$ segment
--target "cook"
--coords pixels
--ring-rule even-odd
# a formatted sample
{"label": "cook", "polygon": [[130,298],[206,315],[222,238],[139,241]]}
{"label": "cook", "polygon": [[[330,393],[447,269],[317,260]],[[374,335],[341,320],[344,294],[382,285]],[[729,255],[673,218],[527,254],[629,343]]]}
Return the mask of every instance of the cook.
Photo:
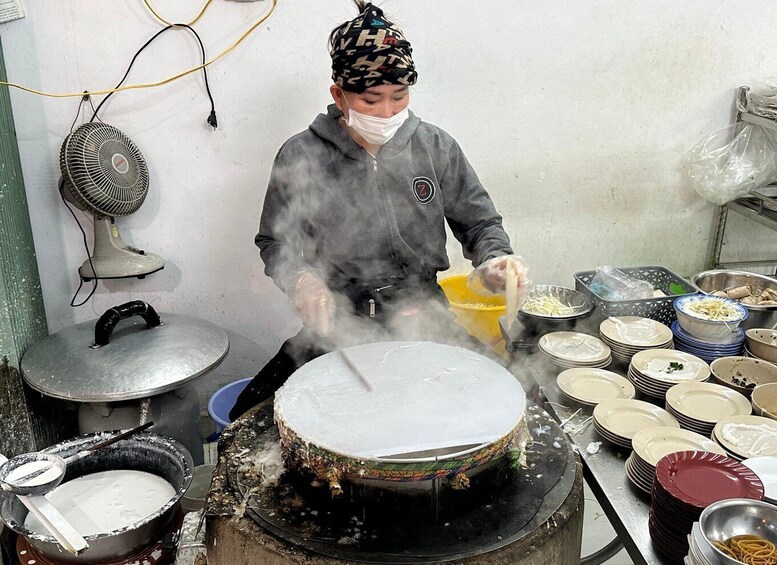
{"label": "cook", "polygon": [[329,37],[333,84],[329,89],[334,102],[304,131],[287,140],[276,155],[255,240],[265,264],[265,272],[290,298],[304,324],[301,332],[284,343],[279,352],[246,387],[229,416],[232,420],[274,393],[299,366],[343,343],[339,336],[348,335],[374,341],[373,329],[380,328],[380,338],[414,339],[468,343],[448,313],[446,299],[436,280],[437,273],[450,267],[446,251],[446,222],[476,269],[474,275],[489,291],[504,292],[507,278],[513,286],[509,292],[522,292],[526,285],[526,269],[513,251],[493,203],[455,140],[443,130],[422,121],[409,110],[410,88],[417,80],[411,46],[398,26],[387,19],[379,6],[355,0],[360,15],[335,28]]}

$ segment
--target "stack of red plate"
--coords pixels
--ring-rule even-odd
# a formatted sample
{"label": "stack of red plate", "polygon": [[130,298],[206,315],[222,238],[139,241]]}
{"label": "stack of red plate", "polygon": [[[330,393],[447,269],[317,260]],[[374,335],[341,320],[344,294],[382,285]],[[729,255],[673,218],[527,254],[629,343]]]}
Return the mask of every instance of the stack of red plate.
{"label": "stack of red plate", "polygon": [[763,499],[764,489],[762,482],[752,471],[737,461],[719,454],[701,451],[684,451],[666,455],[657,464],[653,486],[649,522],[649,530],[655,549],[675,562],[682,562],[689,550],[688,537],[694,522],[698,520],[704,508],[716,501],[731,498]]}

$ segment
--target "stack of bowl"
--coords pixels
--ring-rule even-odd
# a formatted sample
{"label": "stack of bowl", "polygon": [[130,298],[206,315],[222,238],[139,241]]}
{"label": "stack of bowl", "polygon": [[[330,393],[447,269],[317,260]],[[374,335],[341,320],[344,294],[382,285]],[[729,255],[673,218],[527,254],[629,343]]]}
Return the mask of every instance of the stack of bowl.
{"label": "stack of bowl", "polygon": [[594,305],[585,294],[575,290],[563,287],[551,285],[535,285],[528,294],[527,299],[528,304],[531,304],[531,300],[537,298],[544,298],[557,299],[559,303],[568,308],[570,312],[563,314],[544,314],[526,311],[527,304],[517,313],[517,318],[520,322],[530,333],[538,335],[556,331],[570,331],[574,329],[578,322],[585,318],[592,312]]}
{"label": "stack of bowl", "polygon": [[777,507],[764,502],[745,498],[733,498],[712,503],[703,510],[689,537],[691,542],[691,551],[697,551],[690,561],[694,565],[698,563],[718,565],[739,565],[743,562],[733,559],[715,546],[716,543],[724,542],[735,536],[744,534],[757,535],[773,544],[777,544]]}
{"label": "stack of bowl", "polygon": [[762,328],[751,328],[746,331],[746,336],[745,355],[756,358],[775,364],[777,364],[777,330]]}
{"label": "stack of bowl", "polygon": [[720,357],[712,362],[710,366],[713,381],[733,389],[749,398],[754,390],[758,385],[770,383],[777,383],[777,366],[758,359],[740,356]]}
{"label": "stack of bowl", "polygon": [[[777,291],[777,280],[771,277],[742,271],[726,270],[712,270],[699,273],[693,277],[692,282],[700,291],[706,294],[711,294],[718,291],[725,291],[741,287],[749,287],[753,294],[759,295],[766,289]],[[742,329],[759,328],[777,328],[777,305],[758,305],[742,304],[748,310],[749,316],[742,324]]]}
{"label": "stack of bowl", "polygon": [[[720,357],[726,356],[739,355],[742,351],[746,337],[744,331],[738,327],[748,316],[748,310],[736,301],[718,297],[697,294],[680,297],[673,302],[677,320],[673,322],[671,328],[674,335],[675,347],[679,350],[688,352],[701,358],[710,363]],[[728,308],[734,313],[726,319],[709,319],[693,308],[701,302]]]}

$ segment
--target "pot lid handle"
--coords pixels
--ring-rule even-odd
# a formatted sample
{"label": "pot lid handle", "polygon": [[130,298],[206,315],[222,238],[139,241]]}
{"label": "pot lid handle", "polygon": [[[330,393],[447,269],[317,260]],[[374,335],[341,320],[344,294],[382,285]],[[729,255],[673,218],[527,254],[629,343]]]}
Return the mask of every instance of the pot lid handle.
{"label": "pot lid handle", "polygon": [[112,307],[102,314],[95,325],[95,338],[94,343],[89,347],[98,348],[107,345],[116,326],[121,320],[138,315],[142,317],[146,322],[148,330],[162,324],[161,319],[153,307],[144,301],[136,300]]}

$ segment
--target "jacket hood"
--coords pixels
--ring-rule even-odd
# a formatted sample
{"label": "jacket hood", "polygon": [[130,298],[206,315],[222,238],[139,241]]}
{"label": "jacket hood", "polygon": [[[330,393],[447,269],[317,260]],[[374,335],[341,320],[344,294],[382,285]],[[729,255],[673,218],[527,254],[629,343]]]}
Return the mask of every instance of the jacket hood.
{"label": "jacket hood", "polygon": [[[327,107],[327,114],[319,114],[308,128],[321,138],[333,144],[347,156],[356,159],[362,159],[365,152],[348,134],[346,130],[338,123],[343,114],[333,103]],[[381,155],[391,156],[401,151],[406,147],[421,121],[411,110],[409,116],[391,140],[381,148]]]}

